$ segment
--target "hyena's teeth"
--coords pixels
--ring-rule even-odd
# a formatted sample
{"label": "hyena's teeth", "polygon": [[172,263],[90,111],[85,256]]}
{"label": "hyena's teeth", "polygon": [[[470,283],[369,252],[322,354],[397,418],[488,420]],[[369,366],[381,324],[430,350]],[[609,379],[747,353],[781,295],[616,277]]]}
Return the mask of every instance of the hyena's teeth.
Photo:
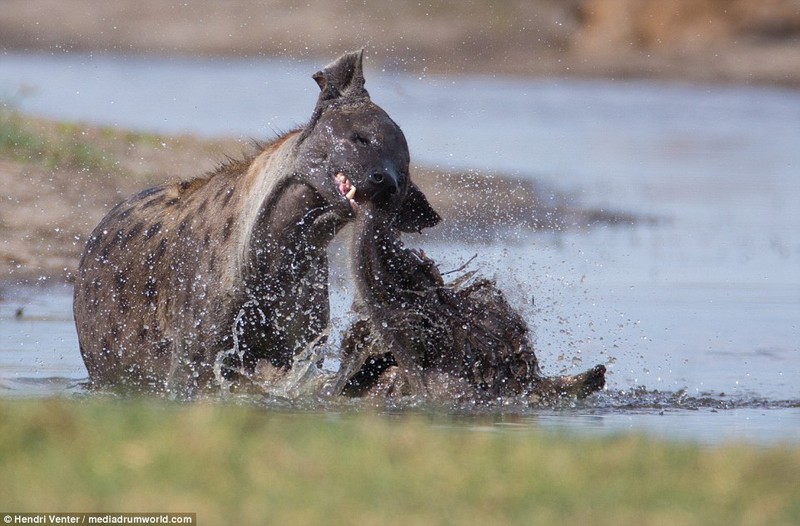
{"label": "hyena's teeth", "polygon": [[340,172],[336,174],[335,177],[338,181],[344,183],[347,179],[344,173],[342,172]]}
{"label": "hyena's teeth", "polygon": [[354,186],[352,186],[349,191],[345,194],[345,197],[350,200],[353,200],[356,194],[356,187]]}

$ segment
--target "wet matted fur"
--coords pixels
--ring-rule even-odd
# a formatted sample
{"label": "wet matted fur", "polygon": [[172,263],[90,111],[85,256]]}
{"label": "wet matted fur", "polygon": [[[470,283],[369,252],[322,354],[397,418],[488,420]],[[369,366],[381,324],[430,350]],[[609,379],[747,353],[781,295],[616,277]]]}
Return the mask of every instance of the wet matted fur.
{"label": "wet matted fur", "polygon": [[411,231],[435,224],[439,217],[421,216],[416,207],[428,203],[409,178],[409,153],[404,135],[395,122],[373,102],[364,87],[362,51],[345,55],[314,75],[321,92],[309,123],[262,146],[255,155],[225,164],[215,172],[184,182],[162,185],[142,191],[114,207],[91,234],[81,260],[74,291],[74,315],[82,354],[92,385],[167,392],[180,396],[232,380],[264,359],[282,371],[291,368],[296,354],[324,336],[329,320],[327,245],[342,225],[353,218],[353,198],[373,200]]}
{"label": "wet matted fur", "polygon": [[405,248],[400,240],[400,233],[391,216],[366,202],[358,211],[352,245],[352,256],[358,293],[356,307],[363,316],[349,328],[343,342],[343,370],[339,385],[342,393],[352,396],[377,395],[384,396],[413,395],[484,400],[511,397],[524,397],[537,402],[568,396],[584,397],[605,386],[605,366],[599,365],[579,375],[550,377],[543,376],[530,341],[526,323],[511,306],[493,281],[475,277],[470,272],[446,284],[435,263],[422,252]]}

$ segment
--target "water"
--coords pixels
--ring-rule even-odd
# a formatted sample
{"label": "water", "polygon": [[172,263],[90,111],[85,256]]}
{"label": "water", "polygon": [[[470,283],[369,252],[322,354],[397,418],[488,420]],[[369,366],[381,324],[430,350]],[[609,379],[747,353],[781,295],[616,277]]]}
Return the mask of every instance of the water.
{"label": "water", "polygon": [[86,381],[87,373],[79,353],[72,315],[72,301],[71,288],[64,286],[51,286],[39,288],[6,286],[0,285],[0,384],[0,396],[35,396],[58,395],[68,392],[80,392],[80,383]]}
{"label": "water", "polygon": [[[659,224],[532,234],[520,231],[488,244],[447,244],[423,237],[408,242],[422,245],[445,268],[454,268],[477,252],[481,273],[494,276],[535,329],[537,348],[546,373],[571,372],[604,362],[609,370],[609,391],[587,405],[515,415],[514,424],[605,433],[632,430],[711,443],[732,439],[800,442],[800,227],[800,93],[781,89],[625,82],[430,77],[370,70],[367,57],[367,89],[404,129],[415,161],[444,168],[475,168],[535,178],[575,194],[582,204],[661,217]],[[188,132],[206,136],[266,137],[299,124],[309,117],[318,91],[310,76],[321,64],[249,59],[145,59],[82,55],[1,55],[0,94],[27,93],[16,101],[21,110],[51,117],[168,133]],[[7,396],[70,393],[85,376],[72,326],[69,291],[65,289],[27,290],[4,288],[0,308],[0,387]],[[346,292],[334,286],[341,306]]]}

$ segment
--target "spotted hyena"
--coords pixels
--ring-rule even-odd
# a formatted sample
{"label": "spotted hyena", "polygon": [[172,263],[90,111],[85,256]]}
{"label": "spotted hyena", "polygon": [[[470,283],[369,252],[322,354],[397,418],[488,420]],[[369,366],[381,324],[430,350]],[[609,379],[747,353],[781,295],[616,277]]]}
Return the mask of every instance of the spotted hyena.
{"label": "spotted hyena", "polygon": [[[181,395],[212,386],[227,369],[246,370],[267,359],[277,368],[290,369],[294,355],[323,334],[329,321],[327,245],[343,224],[354,217],[355,197],[369,200],[392,213],[403,230],[412,231],[436,224],[438,217],[409,177],[409,151],[401,128],[379,107],[373,103],[364,87],[361,52],[346,54],[313,76],[321,91],[309,123],[262,146],[257,153],[242,160],[227,162],[214,172],[191,180],[154,187],[138,193],[112,209],[91,234],[81,260],[74,295],[74,313],[82,355],[93,385],[165,391]],[[215,375],[215,362],[223,351],[236,363],[223,363]]]}

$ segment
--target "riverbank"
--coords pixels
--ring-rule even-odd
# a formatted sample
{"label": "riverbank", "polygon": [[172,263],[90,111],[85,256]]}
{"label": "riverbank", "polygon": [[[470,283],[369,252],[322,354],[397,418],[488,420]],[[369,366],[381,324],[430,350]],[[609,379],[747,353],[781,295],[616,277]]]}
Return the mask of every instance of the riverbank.
{"label": "riverbank", "polygon": [[327,61],[347,50],[365,47],[371,64],[380,64],[383,69],[422,73],[621,78],[639,78],[800,86],[800,11],[795,0],[777,0],[761,3],[744,0],[677,0],[666,3],[661,0],[547,0],[495,2],[471,1],[365,3],[352,0],[312,0],[300,3],[284,0],[235,0],[223,3],[206,0],[186,2],[151,0],[126,0],[115,2],[32,0],[5,0],[0,15],[0,50],[208,56],[258,56]]}
{"label": "riverbank", "polygon": [[[71,281],[88,235],[111,207],[139,190],[168,181],[188,179],[210,171],[228,156],[236,157],[254,147],[249,143],[227,138],[203,139],[188,135],[166,136],[77,123],[59,122],[0,110],[0,184],[5,194],[0,213],[0,281],[29,284],[42,281]],[[489,174],[472,171],[447,172],[415,165],[412,176],[445,220],[430,233],[432,237],[489,242],[511,229],[543,230],[566,230],[602,224],[631,224],[638,221],[653,221],[622,212],[583,207],[569,194],[542,184],[499,174]]]}
{"label": "riverbank", "polygon": [[201,141],[188,136],[170,138],[73,123],[56,122],[6,111],[0,113],[0,185],[3,189],[4,199],[0,212],[0,281],[29,284],[47,280],[70,281],[89,233],[111,207],[135,191],[182,174],[198,174],[213,167],[214,159],[222,159],[223,151],[239,152],[234,141]]}

